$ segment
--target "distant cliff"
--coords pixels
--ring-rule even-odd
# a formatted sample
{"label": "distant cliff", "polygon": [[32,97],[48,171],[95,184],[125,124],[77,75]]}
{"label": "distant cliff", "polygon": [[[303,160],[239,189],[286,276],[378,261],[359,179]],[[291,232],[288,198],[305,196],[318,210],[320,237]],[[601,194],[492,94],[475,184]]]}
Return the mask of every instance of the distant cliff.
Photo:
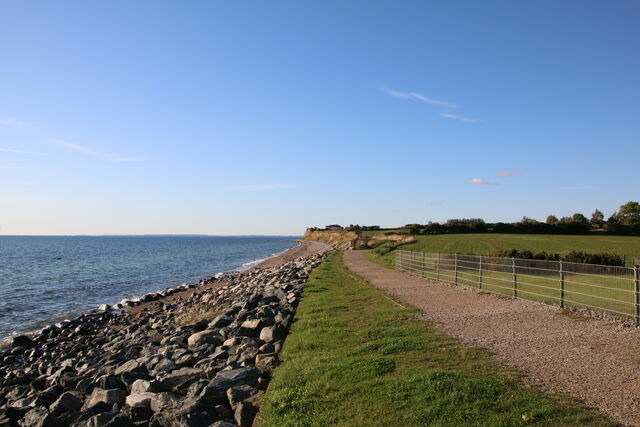
{"label": "distant cliff", "polygon": [[317,241],[328,244],[335,247],[341,247],[346,246],[355,241],[358,237],[356,233],[351,231],[341,230],[313,231],[312,229],[307,229],[303,237],[303,240]]}
{"label": "distant cliff", "polygon": [[391,242],[401,245],[415,242],[417,240],[412,236],[397,234],[386,234],[378,233],[370,235],[359,235],[352,231],[340,230],[319,230],[307,229],[302,240],[316,241],[328,244],[338,248],[363,248],[376,247],[386,243]]}

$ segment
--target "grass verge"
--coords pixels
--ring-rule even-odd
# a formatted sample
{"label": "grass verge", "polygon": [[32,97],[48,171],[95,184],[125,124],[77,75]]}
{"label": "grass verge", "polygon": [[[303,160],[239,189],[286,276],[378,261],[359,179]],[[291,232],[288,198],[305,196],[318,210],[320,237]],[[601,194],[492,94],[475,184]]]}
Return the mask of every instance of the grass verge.
{"label": "grass verge", "polygon": [[276,371],[263,401],[260,426],[348,425],[353,426],[424,425],[615,425],[600,415],[565,397],[544,394],[534,389],[522,387],[515,370],[499,364],[484,350],[462,346],[415,317],[419,310],[404,307],[386,295],[350,273],[342,264],[338,253],[334,253],[314,271],[305,289],[296,319],[281,356],[283,363]]}

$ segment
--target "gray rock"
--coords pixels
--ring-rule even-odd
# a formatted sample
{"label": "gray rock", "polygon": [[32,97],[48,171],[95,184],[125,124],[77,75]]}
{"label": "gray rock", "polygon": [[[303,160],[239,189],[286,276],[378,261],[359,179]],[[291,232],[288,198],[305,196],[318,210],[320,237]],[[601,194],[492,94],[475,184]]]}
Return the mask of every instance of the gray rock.
{"label": "gray rock", "polygon": [[126,362],[117,368],[114,372],[115,375],[121,375],[127,373],[142,373],[146,374],[148,371],[146,365],[140,361],[134,359]]}
{"label": "gray rock", "polygon": [[54,416],[49,413],[44,407],[39,406],[32,409],[25,414],[23,418],[18,421],[18,425],[26,427],[54,427],[57,425],[57,421]]}
{"label": "gray rock", "polygon": [[127,396],[125,402],[127,406],[132,407],[143,406],[151,408],[151,404],[154,399],[157,399],[157,394],[148,392],[142,392],[140,393],[133,393]]}
{"label": "gray rock", "polygon": [[112,389],[106,390],[98,388],[95,388],[90,396],[86,399],[82,409],[87,409],[95,405],[100,402],[104,402],[108,404],[116,404],[121,407],[125,402],[127,393],[123,390],[119,389]]}
{"label": "gray rock", "polygon": [[182,368],[173,371],[159,378],[161,384],[163,389],[171,391],[179,391],[187,388],[192,383],[200,379],[205,377],[205,373],[203,370],[194,368]]}
{"label": "gray rock", "polygon": [[49,407],[49,411],[54,414],[59,414],[67,412],[72,412],[80,410],[83,407],[84,397],[83,395],[77,392],[68,391],[61,394],[59,398]]}
{"label": "gray rock", "polygon": [[112,375],[104,375],[95,380],[94,386],[103,389],[121,389],[125,390],[126,386],[118,376]]}
{"label": "gray rock", "polygon": [[278,357],[276,353],[269,354],[258,354],[255,358],[255,367],[264,372],[272,372],[278,366],[279,362]]}
{"label": "gray rock", "polygon": [[237,405],[241,402],[246,400],[251,397],[262,393],[261,391],[251,386],[247,385],[242,385],[240,386],[232,387],[227,390],[227,396],[230,407],[235,410]]}
{"label": "gray rock", "polygon": [[214,320],[209,323],[208,328],[211,329],[216,329],[225,327],[232,323],[234,320],[234,318],[230,316],[224,314],[220,314],[222,315],[217,316]]}
{"label": "gray rock", "polygon": [[251,427],[256,416],[258,412],[258,408],[251,403],[247,402],[240,402],[237,406],[234,412],[234,418],[237,424],[243,427]]}
{"label": "gray rock", "polygon": [[196,346],[204,344],[220,345],[223,341],[216,331],[208,329],[193,334],[188,337],[187,342],[188,346]]}
{"label": "gray rock", "polygon": [[131,387],[131,393],[136,394],[148,392],[155,393],[162,391],[162,386],[160,382],[155,380],[150,381],[146,380],[139,379],[134,382]]}
{"label": "gray rock", "polygon": [[280,325],[275,325],[263,328],[260,333],[260,339],[268,343],[283,339],[287,336],[287,329]]}
{"label": "gray rock", "polygon": [[12,348],[21,347],[31,347],[35,345],[34,341],[29,337],[25,335],[21,335],[13,337],[11,346]]}
{"label": "gray rock", "polygon": [[221,371],[214,377],[204,389],[201,394],[201,396],[206,398],[215,404],[225,404],[227,400],[226,395],[226,390],[234,386],[247,385],[255,386],[261,373],[256,368],[250,367],[246,367],[231,370]]}
{"label": "gray rock", "polygon": [[238,330],[237,336],[256,337],[258,336],[263,325],[261,319],[253,319],[244,321]]}

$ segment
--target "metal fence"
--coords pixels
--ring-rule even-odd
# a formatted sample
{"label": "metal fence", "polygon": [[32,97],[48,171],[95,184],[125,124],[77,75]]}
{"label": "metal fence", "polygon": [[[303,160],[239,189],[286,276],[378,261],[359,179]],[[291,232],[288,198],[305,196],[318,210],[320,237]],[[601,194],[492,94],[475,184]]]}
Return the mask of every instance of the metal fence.
{"label": "metal fence", "polygon": [[452,254],[396,250],[396,269],[438,281],[459,285],[469,286],[488,291],[542,302],[609,312],[634,319],[636,326],[640,326],[640,282],[638,266],[628,267],[574,263],[559,261],[553,261]]}

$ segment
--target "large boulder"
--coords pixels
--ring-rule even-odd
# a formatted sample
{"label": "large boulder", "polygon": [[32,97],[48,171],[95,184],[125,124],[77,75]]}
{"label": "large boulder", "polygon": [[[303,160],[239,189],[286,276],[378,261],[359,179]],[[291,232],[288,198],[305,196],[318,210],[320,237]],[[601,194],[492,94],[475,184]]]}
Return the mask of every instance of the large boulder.
{"label": "large boulder", "polygon": [[68,412],[72,412],[80,410],[83,406],[84,396],[78,392],[66,391],[49,407],[49,411],[54,414],[58,414]]}
{"label": "large boulder", "polygon": [[95,388],[90,396],[86,399],[82,409],[87,409],[95,405],[100,402],[104,402],[111,405],[116,404],[119,406],[123,406],[125,402],[127,394],[124,390],[118,389],[109,389],[107,390],[99,388]]}
{"label": "large boulder", "polygon": [[260,339],[268,343],[276,341],[283,339],[287,336],[287,329],[283,326],[279,325],[276,325],[263,328],[260,333]]}
{"label": "large boulder", "polygon": [[215,404],[225,404],[227,401],[226,393],[229,388],[237,386],[246,385],[255,386],[260,376],[260,371],[253,367],[246,367],[242,368],[234,369],[219,372],[202,391],[201,396]]}
{"label": "large boulder", "polygon": [[21,347],[31,347],[35,345],[35,342],[29,337],[25,335],[21,335],[13,337],[11,346],[12,348]]}
{"label": "large boulder", "polygon": [[216,331],[208,329],[202,330],[204,331],[197,332],[189,336],[186,343],[190,346],[196,346],[204,344],[210,344],[219,345],[223,342],[221,338]]}
{"label": "large boulder", "polygon": [[262,329],[263,323],[261,319],[253,319],[244,321],[240,327],[237,332],[237,336],[257,337]]}
{"label": "large boulder", "polygon": [[203,370],[194,368],[180,368],[158,378],[164,390],[173,391],[179,391],[185,389],[192,383],[206,376],[205,372]]}

